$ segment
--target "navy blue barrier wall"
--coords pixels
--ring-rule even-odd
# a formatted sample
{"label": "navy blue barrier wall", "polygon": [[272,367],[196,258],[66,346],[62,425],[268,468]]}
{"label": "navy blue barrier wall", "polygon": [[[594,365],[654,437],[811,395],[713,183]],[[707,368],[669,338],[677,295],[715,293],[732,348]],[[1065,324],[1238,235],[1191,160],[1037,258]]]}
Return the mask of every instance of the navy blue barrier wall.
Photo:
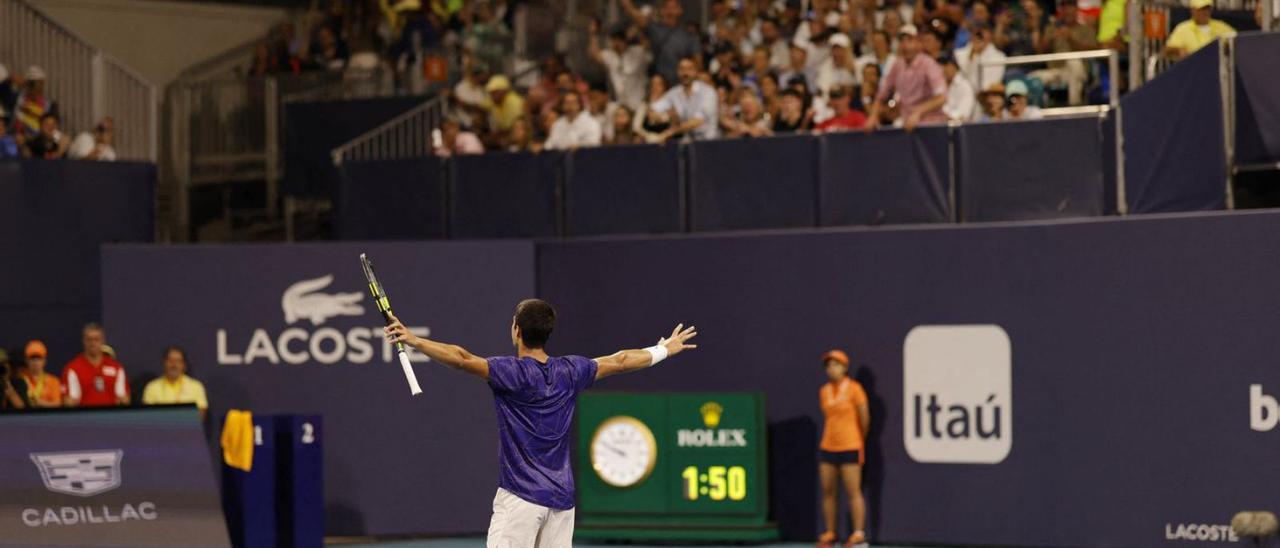
{"label": "navy blue barrier wall", "polygon": [[811,137],[781,137],[728,141],[698,141],[688,147],[691,228],[695,231],[801,227],[815,226],[817,217],[817,141]]}
{"label": "navy blue barrier wall", "polygon": [[520,238],[554,236],[559,232],[560,179],[565,155],[555,150],[539,153],[496,153],[479,156],[460,156],[451,160],[451,176],[449,182],[449,235],[454,238]]}
{"label": "navy blue barrier wall", "polygon": [[[1224,534],[1231,514],[1244,508],[1280,508],[1280,471],[1272,464],[1280,443],[1273,396],[1280,395],[1280,339],[1273,337],[1280,263],[1269,259],[1280,244],[1280,214],[1272,212],[1019,225],[835,231],[819,234],[550,243],[539,245],[539,293],[558,307],[553,352],[595,355],[646,344],[678,322],[699,326],[699,348],[650,370],[600,382],[597,390],[765,390],[772,437],[793,433],[787,446],[772,442],[771,460],[791,463],[787,484],[772,484],[774,516],[789,531],[818,532],[816,448],[821,421],[817,393],[824,380],[818,357],[832,346],[847,349],[871,395],[873,418],[867,462],[871,533],[880,543],[1044,546],[1153,546]],[[945,325],[997,326],[1007,335],[1008,369],[1001,373],[998,350],[989,361],[951,361],[948,345],[935,339],[921,348],[907,341],[914,328]],[[929,367],[982,366],[947,376],[955,386],[926,387],[903,378],[906,346],[944,356]],[[923,398],[921,427],[906,419],[918,394]],[[991,438],[995,407],[1009,423]],[[926,407],[932,392],[943,409],[931,420]],[[978,412],[985,424],[980,438],[973,423]],[[1261,394],[1251,405],[1250,386],[1256,382]],[[978,455],[978,462],[953,462]]]}
{"label": "navy blue barrier wall", "polygon": [[684,227],[684,187],[681,173],[680,148],[673,144],[665,146],[644,145],[580,149],[568,155],[564,192],[565,234],[571,236],[611,234],[665,233],[682,231]]}
{"label": "navy blue barrier wall", "polygon": [[[385,97],[370,99],[286,103],[284,109],[284,153],[285,173],[283,189],[286,194],[309,196],[321,195],[332,196],[338,183],[338,176],[332,162],[331,150],[341,145],[423,102],[424,97]],[[421,135],[421,139],[429,139],[431,135]]]}
{"label": "navy blue barrier wall", "polygon": [[1280,162],[1280,100],[1280,72],[1275,71],[1277,54],[1280,50],[1280,34],[1249,33],[1238,36],[1235,41],[1236,94],[1237,110],[1235,114],[1236,126],[1236,164],[1241,165]]}
{"label": "navy blue barrier wall", "polygon": [[446,232],[446,213],[444,160],[435,157],[371,162],[346,162],[339,167],[341,183],[337,191],[335,233],[340,240],[378,240],[443,238]]}
{"label": "navy blue barrier wall", "polygon": [[[770,424],[774,516],[795,539],[818,532],[816,450],[821,419],[816,393],[824,380],[817,357],[831,346],[848,349],[871,396],[872,425],[866,470],[872,534],[883,542],[933,544],[1150,546],[1217,530],[1240,508],[1280,508],[1273,457],[1280,448],[1273,398],[1280,393],[1280,340],[1270,335],[1280,303],[1280,263],[1267,259],[1280,244],[1280,212],[1262,212],[1033,224],[835,230],[817,233],[541,243],[535,248],[526,242],[194,247],[109,246],[104,252],[106,317],[121,355],[145,357],[130,364],[138,373],[159,372],[162,346],[183,344],[210,394],[214,417],[232,405],[270,414],[305,410],[324,416],[326,430],[326,511],[331,534],[483,533],[496,474],[494,416],[486,386],[442,367],[417,367],[427,394],[412,399],[387,347],[377,344],[379,321],[362,294],[363,279],[350,263],[361,250],[374,256],[399,313],[411,325],[484,355],[507,353],[511,305],[535,290],[559,308],[551,352],[596,355],[649,344],[679,321],[698,325],[700,347],[657,368],[600,382],[595,390],[764,390]],[[1007,336],[1008,361],[950,362],[955,356],[924,365],[982,367],[953,377],[955,386],[923,387],[904,375],[908,336],[919,326],[975,326]],[[916,394],[927,403],[932,393],[942,410],[919,421],[908,420]],[[135,297],[142,291],[168,304],[159,308]],[[991,432],[996,406],[1002,416],[1000,435]],[[936,339],[926,350],[952,355]],[[950,405],[964,405],[966,423]]]}
{"label": "navy blue barrier wall", "polygon": [[1219,81],[1219,44],[1215,42],[1176,64],[1159,77],[1122,98],[1121,104],[1126,193],[1130,213],[1143,213],[1222,209],[1225,205],[1226,163],[1223,141],[1223,125],[1222,102]]}
{"label": "navy blue barrier wall", "polygon": [[[228,408],[250,409],[256,414],[320,414],[324,423],[325,523],[331,535],[384,535],[473,533],[485,531],[497,482],[496,427],[490,390],[484,382],[433,364],[419,363],[415,369],[426,394],[413,398],[393,353],[381,335],[383,322],[370,302],[357,258],[364,251],[373,259],[398,314],[415,331],[461,344],[484,356],[510,352],[509,328],[515,303],[534,294],[533,244],[526,242],[438,242],[289,245],[167,246],[105,246],[103,251],[104,305],[110,340],[135,377],[162,371],[161,351],[170,344],[186,348],[193,376],[206,384],[212,417],[223,417]],[[219,420],[212,437],[218,439]]]}
{"label": "navy blue barrier wall", "polygon": [[957,131],[961,219],[968,222],[1020,220],[1099,216],[1105,213],[1102,120],[1096,117],[1087,117],[1024,122],[963,125]]}
{"label": "navy blue barrier wall", "polygon": [[951,220],[951,178],[949,129],[942,127],[925,127],[910,133],[900,130],[886,130],[871,134],[856,132],[826,134],[819,139],[821,149],[819,175],[820,226],[946,222]]}
{"label": "navy blue barrier wall", "polygon": [[106,242],[151,242],[154,236],[156,170],[153,164],[136,163],[17,161],[0,163],[0,249],[4,250],[6,267],[0,269],[0,345],[19,345],[35,337],[47,342],[50,349],[50,369],[56,372],[81,349],[79,326],[100,319],[99,244]]}

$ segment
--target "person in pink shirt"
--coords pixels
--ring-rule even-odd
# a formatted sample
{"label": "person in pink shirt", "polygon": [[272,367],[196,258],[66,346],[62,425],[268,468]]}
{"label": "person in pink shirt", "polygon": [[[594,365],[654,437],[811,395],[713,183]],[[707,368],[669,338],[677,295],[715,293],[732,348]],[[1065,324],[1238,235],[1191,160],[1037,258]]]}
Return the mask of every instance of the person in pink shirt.
{"label": "person in pink shirt", "polygon": [[942,109],[947,100],[947,84],[943,71],[935,60],[921,53],[922,46],[917,36],[917,28],[913,25],[904,25],[900,32],[899,52],[900,56],[883,79],[875,101],[870,107],[865,128],[871,131],[878,127],[881,112],[889,108],[887,102],[895,96],[902,126],[910,130],[921,124],[941,124],[948,120]]}

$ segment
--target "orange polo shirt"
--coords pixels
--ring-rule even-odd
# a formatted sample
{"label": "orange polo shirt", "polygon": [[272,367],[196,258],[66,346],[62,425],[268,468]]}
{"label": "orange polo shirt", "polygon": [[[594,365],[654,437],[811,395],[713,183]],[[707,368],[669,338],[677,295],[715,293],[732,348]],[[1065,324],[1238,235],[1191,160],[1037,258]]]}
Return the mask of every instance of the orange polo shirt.
{"label": "orange polo shirt", "polygon": [[864,445],[863,434],[859,423],[858,408],[867,405],[867,397],[862,385],[846,376],[837,383],[827,382],[820,390],[820,402],[825,418],[820,450],[835,452],[861,451]]}

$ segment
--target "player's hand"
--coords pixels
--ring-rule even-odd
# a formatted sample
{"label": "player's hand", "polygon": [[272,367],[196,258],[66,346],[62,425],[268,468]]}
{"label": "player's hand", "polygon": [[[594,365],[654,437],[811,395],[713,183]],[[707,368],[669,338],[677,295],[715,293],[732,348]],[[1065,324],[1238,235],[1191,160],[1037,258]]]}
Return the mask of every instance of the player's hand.
{"label": "player's hand", "polygon": [[668,356],[673,356],[686,349],[692,349],[697,348],[697,344],[685,344],[691,339],[697,335],[695,326],[684,327],[683,324],[679,324],[673,330],[670,336],[659,340],[658,344],[667,348]]}
{"label": "player's hand", "polygon": [[390,313],[391,323],[383,329],[389,341],[393,343],[402,343],[413,347],[419,338],[408,330],[394,315]]}

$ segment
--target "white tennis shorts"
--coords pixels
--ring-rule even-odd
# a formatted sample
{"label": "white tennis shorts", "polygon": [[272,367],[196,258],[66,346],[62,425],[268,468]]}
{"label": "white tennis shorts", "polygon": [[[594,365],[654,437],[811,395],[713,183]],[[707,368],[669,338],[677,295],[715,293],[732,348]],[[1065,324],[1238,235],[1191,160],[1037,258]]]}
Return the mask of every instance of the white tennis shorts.
{"label": "white tennis shorts", "polygon": [[504,489],[498,488],[493,503],[493,513],[487,539],[486,548],[571,548],[574,527],[575,509],[556,510],[526,501]]}

